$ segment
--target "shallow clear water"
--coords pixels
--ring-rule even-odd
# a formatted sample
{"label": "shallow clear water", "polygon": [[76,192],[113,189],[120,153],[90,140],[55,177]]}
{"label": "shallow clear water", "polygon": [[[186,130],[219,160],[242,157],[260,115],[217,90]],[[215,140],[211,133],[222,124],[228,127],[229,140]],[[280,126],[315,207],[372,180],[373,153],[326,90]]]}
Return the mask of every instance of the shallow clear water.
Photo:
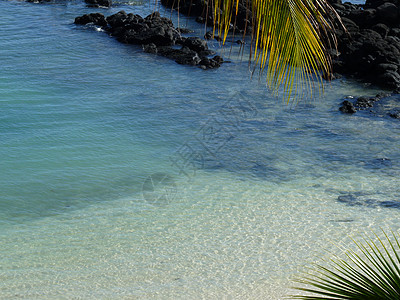
{"label": "shallow clear water", "polygon": [[[74,18],[87,12],[102,11],[107,15],[122,9],[143,15],[151,13],[153,6],[139,2],[121,3],[111,10],[87,9],[80,1],[38,5],[15,1],[0,1],[0,46],[0,231],[0,298],[63,298],[252,299],[282,299],[290,290],[291,280],[308,262],[318,260],[324,249],[331,249],[330,242],[347,244],[350,237],[370,228],[399,230],[399,219],[400,127],[398,121],[359,113],[351,117],[338,113],[338,106],[345,96],[376,93],[354,82],[339,80],[327,86],[325,94],[313,102],[305,101],[293,108],[284,105],[264,88],[264,81],[248,78],[247,64],[235,55],[218,70],[205,71],[146,54],[138,47],[120,44],[101,31],[73,25]],[[204,28],[182,17],[179,21],[202,34]]]}

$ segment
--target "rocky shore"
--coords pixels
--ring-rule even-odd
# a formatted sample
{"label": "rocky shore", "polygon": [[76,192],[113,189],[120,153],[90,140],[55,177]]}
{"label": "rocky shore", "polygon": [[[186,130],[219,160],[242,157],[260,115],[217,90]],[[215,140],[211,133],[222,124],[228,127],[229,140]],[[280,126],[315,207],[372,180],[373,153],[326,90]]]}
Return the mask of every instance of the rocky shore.
{"label": "rocky shore", "polygon": [[342,103],[339,109],[342,113],[349,114],[353,114],[358,112],[369,115],[374,115],[372,116],[391,118],[400,120],[400,94],[382,93],[372,96],[362,96],[357,98],[350,96],[346,97]]}
{"label": "rocky shore", "polygon": [[[347,30],[336,29],[336,34],[338,41],[338,51],[331,49],[333,71],[342,74],[358,79],[365,83],[374,85],[389,91],[393,91],[392,95],[386,92],[371,96],[364,96],[354,99],[346,99],[339,109],[342,113],[353,114],[359,111],[366,111],[374,115],[400,119],[400,107],[399,98],[396,94],[400,93],[400,2],[396,0],[367,0],[365,5],[355,5],[347,2],[343,4],[341,0],[329,0],[340,16]],[[386,106],[385,103],[392,103]]]}
{"label": "rocky shore", "polygon": [[209,57],[216,53],[209,49],[206,41],[198,37],[186,37],[182,36],[183,30],[175,27],[170,19],[163,17],[157,12],[151,14],[144,18],[139,15],[136,15],[131,13],[127,14],[124,10],[107,17],[100,13],[94,13],[88,14],[75,18],[75,24],[81,25],[92,24],[100,27],[114,37],[121,43],[141,45],[144,51],[148,53],[157,54],[173,60],[180,64],[198,66],[203,69],[211,69],[220,67],[223,62],[223,58],[219,56]]}
{"label": "rocky shore", "polygon": [[338,41],[338,52],[332,49],[333,68],[334,72],[353,76],[364,81],[389,90],[400,91],[400,8],[398,0],[367,0],[365,5],[355,5],[347,2],[343,4],[340,0],[330,0],[333,6],[340,16],[347,30],[337,29],[336,33]]}
{"label": "rocky shore", "polygon": [[[400,0],[367,0],[365,5],[356,5],[348,2],[342,3],[342,0],[328,0],[336,10],[347,30],[345,30],[339,26],[335,29],[338,42],[338,49],[329,49],[332,60],[334,73],[342,74],[353,77],[385,89],[400,92]],[[145,52],[157,54],[170,58],[182,64],[198,65],[205,69],[219,67],[222,61],[221,57],[208,57],[213,54],[208,50],[206,40],[199,38],[186,38],[182,36],[183,32],[173,26],[172,22],[156,13],[144,18],[140,16],[122,12],[106,17],[98,13],[94,13],[75,18],[75,23],[83,25],[90,23],[100,26],[111,35],[117,38],[119,42],[142,45]],[[164,6],[194,17],[199,22],[210,25],[214,23],[212,10],[207,1],[201,0],[160,0]],[[230,28],[236,32],[251,32],[251,0],[240,0],[238,8],[238,14]],[[108,7],[112,4],[111,0],[84,0],[88,5]],[[214,35],[207,33],[204,39],[210,39]],[[178,50],[176,45],[183,46]]]}
{"label": "rocky shore", "polygon": [[[361,80],[365,83],[374,85],[396,94],[400,92],[400,0],[367,0],[365,5],[356,5],[348,2],[344,3],[340,0],[329,0],[341,18],[346,30],[337,24],[336,32],[338,48],[329,50],[332,60],[334,77],[341,77],[341,74]],[[381,104],[389,102],[399,103],[399,97],[383,92],[376,95],[344,100],[339,110],[344,113],[353,114],[359,111],[365,111],[377,116],[387,116],[400,120],[400,105],[394,108]],[[196,17],[196,21],[210,25],[214,22],[211,9],[207,5],[205,1],[199,0],[182,0],[178,2],[169,0],[162,0],[162,5],[178,10],[182,13]],[[251,10],[248,1],[244,0],[239,3],[238,15],[231,29],[237,32],[251,32]]]}
{"label": "rocky shore", "polygon": [[[333,64],[333,72],[353,77],[388,90],[400,92],[400,2],[396,0],[367,0],[365,5],[356,5],[348,2],[344,3],[340,0],[329,0],[341,18],[347,30],[346,32],[341,26],[337,26],[336,32],[338,43],[338,49],[329,49]],[[175,9],[182,13],[195,17],[198,22],[213,25],[212,9],[202,0],[183,0],[179,1],[163,0],[161,2],[164,6]],[[239,4],[237,17],[231,29],[237,32],[251,32],[251,9],[249,1],[243,0]]]}
{"label": "rocky shore", "polygon": [[[338,43],[338,49],[328,49],[332,59],[333,72],[338,75],[342,74],[362,81],[366,84],[371,84],[396,94],[400,92],[400,0],[367,0],[364,5],[357,5],[339,0],[328,0],[335,9],[341,18],[346,30],[339,26],[335,29]],[[107,17],[100,13],[86,14],[75,19],[75,24],[82,25],[92,24],[98,26],[122,43],[141,45],[145,52],[166,57],[175,61],[180,64],[198,66],[203,69],[211,69],[220,67],[224,60],[219,56],[210,57],[216,53],[208,49],[207,40],[213,38],[220,39],[211,32],[205,33],[204,38],[182,36],[188,32],[179,28],[175,28],[170,19],[162,17],[157,12],[145,17],[121,11]],[[196,18],[198,22],[213,25],[213,12],[205,0],[160,0],[164,6]],[[345,100],[340,108],[341,112],[352,114],[361,110],[369,110],[389,94],[382,94]],[[251,9],[249,0],[240,0],[237,16],[230,29],[236,33],[251,33]],[[111,0],[85,0],[88,6],[101,7],[108,7],[112,5]],[[387,113],[394,118],[400,118],[399,112]],[[40,2],[49,0],[26,0]]]}

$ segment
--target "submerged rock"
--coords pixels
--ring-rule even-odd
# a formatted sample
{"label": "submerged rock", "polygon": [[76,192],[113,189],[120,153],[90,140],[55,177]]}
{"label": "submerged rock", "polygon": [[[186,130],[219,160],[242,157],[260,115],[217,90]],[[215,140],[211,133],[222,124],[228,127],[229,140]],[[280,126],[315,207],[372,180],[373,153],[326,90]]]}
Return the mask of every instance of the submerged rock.
{"label": "submerged rock", "polygon": [[355,100],[347,100],[343,101],[339,109],[341,112],[345,113],[352,114],[358,111],[365,111],[369,115],[373,115],[379,117],[390,117],[396,119],[400,119],[400,96],[395,93],[390,94],[381,92],[372,97],[361,96]]}
{"label": "submerged rock", "polygon": [[183,45],[194,51],[199,52],[203,51],[208,50],[208,46],[206,41],[197,37],[189,37],[184,41]]}
{"label": "submerged rock", "polygon": [[355,108],[356,106],[359,110],[361,109],[365,109],[371,107],[372,107],[374,102],[380,100],[377,98],[371,98],[362,96],[357,99],[355,103]]}
{"label": "submerged rock", "polygon": [[393,166],[391,159],[384,157],[383,158],[379,158],[373,159],[369,161],[365,164],[365,167],[371,169],[376,169],[389,168]]}
{"label": "submerged rock", "polygon": [[392,118],[396,119],[400,119],[400,111],[396,111],[394,112],[390,112],[388,115]]}
{"label": "submerged rock", "polygon": [[86,14],[80,17],[75,18],[75,22],[73,23],[81,25],[92,24],[100,26],[106,26],[107,24],[107,22],[103,14],[99,13],[93,13],[89,14]]}
{"label": "submerged rock", "polygon": [[376,195],[365,193],[359,192],[357,193],[352,193],[338,196],[337,201],[345,204],[351,206],[362,206],[370,208],[376,208],[380,207],[400,209],[400,200],[383,200],[379,199],[381,195]]}
{"label": "submerged rock", "polygon": [[210,59],[206,57],[203,58],[200,63],[200,67],[203,69],[211,69],[220,67],[220,66],[223,62],[223,58],[217,55]]}
{"label": "submerged rock", "polygon": [[143,51],[147,53],[157,54],[158,52],[157,46],[155,44],[151,43],[150,44],[144,45],[143,46]]}
{"label": "submerged rock", "polygon": [[179,27],[180,28],[176,28],[179,33],[184,34],[192,33],[195,31],[187,28]]}
{"label": "submerged rock", "polygon": [[107,7],[107,8],[112,6],[112,1],[110,0],[85,0],[89,7]]}
{"label": "submerged rock", "polygon": [[183,47],[180,49],[176,49],[169,47],[159,47],[158,49],[158,53],[163,56],[167,57],[174,60],[178,63],[181,64],[193,65],[197,65],[199,64],[201,60],[199,56],[198,57],[198,53],[192,50],[187,47]]}
{"label": "submerged rock", "polygon": [[350,101],[346,100],[342,102],[342,106],[339,109],[340,111],[344,113],[351,114],[356,113],[356,110],[354,106]]}

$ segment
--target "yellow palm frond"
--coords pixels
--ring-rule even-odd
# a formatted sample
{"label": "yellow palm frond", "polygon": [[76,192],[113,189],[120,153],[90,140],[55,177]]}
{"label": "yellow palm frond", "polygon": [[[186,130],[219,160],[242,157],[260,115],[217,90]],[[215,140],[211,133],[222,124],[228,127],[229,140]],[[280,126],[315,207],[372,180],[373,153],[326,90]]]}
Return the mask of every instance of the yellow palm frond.
{"label": "yellow palm frond", "polygon": [[[252,48],[250,56],[254,63],[254,67],[258,66],[261,72],[266,68],[267,85],[276,93],[282,86],[286,101],[290,100],[293,92],[300,96],[307,92],[312,92],[317,86],[321,92],[323,88],[322,74],[330,76],[331,68],[330,58],[326,51],[323,40],[335,42],[331,24],[332,16],[339,18],[334,10],[326,0],[247,0],[251,1],[253,29],[252,34]],[[239,0],[213,0],[214,19],[218,27],[219,35],[224,37],[222,41],[226,40],[232,19],[237,13]]]}

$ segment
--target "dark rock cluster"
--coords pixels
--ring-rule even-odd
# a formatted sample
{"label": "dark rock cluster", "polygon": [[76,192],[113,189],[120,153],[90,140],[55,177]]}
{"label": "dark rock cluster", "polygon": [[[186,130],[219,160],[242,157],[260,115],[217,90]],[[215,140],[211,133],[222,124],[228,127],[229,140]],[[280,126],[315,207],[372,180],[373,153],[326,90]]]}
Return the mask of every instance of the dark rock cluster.
{"label": "dark rock cluster", "polygon": [[349,114],[353,114],[359,111],[365,111],[375,116],[382,117],[388,117],[396,119],[400,119],[400,94],[394,94],[380,93],[372,97],[362,96],[352,100],[354,98],[349,98],[343,101],[339,109],[342,113]]}
{"label": "dark rock cluster", "polygon": [[338,109],[342,112],[345,113],[349,113],[351,114],[361,110],[365,110],[374,106],[374,103],[378,101],[382,98],[386,96],[388,96],[384,94],[378,94],[374,97],[368,97],[362,96],[356,99],[357,100],[353,103],[348,100],[343,101],[342,106]]}
{"label": "dark rock cluster", "polygon": [[97,25],[102,27],[107,26],[107,22],[103,14],[99,13],[90,13],[92,14],[88,14],[75,18],[75,19],[74,23],[80,25],[92,24]]}
{"label": "dark rock cluster", "polygon": [[211,69],[220,67],[223,60],[220,56],[208,57],[216,53],[208,49],[207,41],[197,37],[183,37],[180,30],[174,27],[172,21],[166,17],[161,17],[159,13],[155,12],[144,18],[139,15],[130,13],[128,14],[124,11],[119,12],[107,17],[100,13],[93,13],[84,15],[76,18],[74,23],[80,25],[93,24],[99,26],[123,43],[131,44],[142,45],[144,51],[148,53],[158,54],[174,60],[180,64],[199,66],[203,69]]}
{"label": "dark rock cluster", "polygon": [[[336,30],[338,41],[338,51],[331,49],[331,54],[333,61],[333,71],[337,73],[351,75],[364,81],[388,89],[400,91],[400,0],[367,0],[365,5],[355,5],[348,2],[344,3],[340,0],[329,0],[342,19],[347,31],[338,26]],[[178,1],[168,0],[161,0],[162,5],[177,10],[181,13],[197,17],[197,21],[210,25],[214,24],[212,8],[206,0],[182,0]],[[243,32],[251,32],[251,9],[249,0],[239,0],[238,14],[231,29]],[[210,39],[212,34],[207,33],[205,37]]]}
{"label": "dark rock cluster", "polygon": [[[333,73],[347,74],[386,89],[390,89],[396,92],[400,92],[400,0],[367,0],[365,5],[356,5],[348,2],[344,3],[340,0],[328,0],[339,14],[347,30],[339,26],[335,29],[338,41],[338,49],[329,49],[333,62]],[[76,18],[75,23],[80,24],[92,23],[103,28],[121,42],[125,43],[142,45],[145,52],[152,53],[168,57],[181,64],[198,65],[205,69],[219,67],[222,61],[220,57],[209,58],[212,53],[208,48],[205,40],[198,38],[188,38],[182,37],[182,30],[175,28],[170,20],[162,17],[156,12],[144,18],[138,15],[128,14],[122,11],[106,18],[100,13],[89,14]],[[160,0],[163,5],[174,9],[182,13],[196,17],[199,22],[210,24],[214,24],[212,8],[207,0]],[[239,0],[238,16],[234,19],[231,30],[251,32],[251,9],[249,0]],[[89,5],[107,7],[111,5],[111,0],[85,0]],[[221,40],[211,32],[207,32],[203,38]],[[346,103],[342,111],[350,112],[354,110],[351,105]],[[47,0],[27,0],[31,1],[49,1]]]}
{"label": "dark rock cluster", "polygon": [[85,0],[85,1],[89,7],[107,7],[107,8],[112,6],[112,1],[110,0]]}
{"label": "dark rock cluster", "polygon": [[367,0],[365,5],[355,5],[347,2],[343,4],[340,0],[329,0],[340,16],[348,32],[339,27],[336,31],[338,42],[338,53],[332,56],[334,72],[353,75],[365,81],[387,89],[396,90],[400,90],[400,6],[398,0]]}
{"label": "dark rock cluster", "polygon": [[352,102],[345,100],[344,102],[343,100],[341,107],[340,106],[339,110],[344,113],[351,114],[356,113],[357,110],[355,108]]}

